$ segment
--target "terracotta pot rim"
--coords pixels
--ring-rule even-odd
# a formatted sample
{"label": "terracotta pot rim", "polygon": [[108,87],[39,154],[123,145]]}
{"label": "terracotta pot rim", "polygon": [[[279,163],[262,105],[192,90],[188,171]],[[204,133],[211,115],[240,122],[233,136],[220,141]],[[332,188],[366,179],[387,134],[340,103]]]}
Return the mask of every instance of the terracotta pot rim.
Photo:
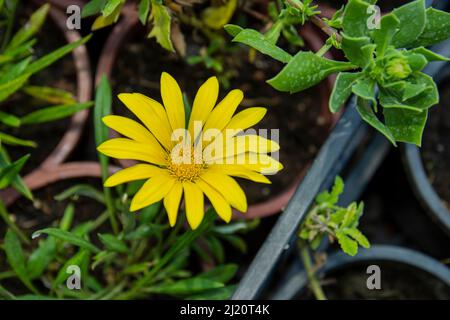
{"label": "terracotta pot rim", "polygon": [[[56,147],[48,157],[41,163],[40,168],[50,168],[56,165],[63,163],[74,149],[79,141],[83,131],[84,126],[89,115],[89,110],[85,109],[75,114],[71,117],[70,124],[67,130]],[[72,54],[75,65],[77,80],[77,101],[81,103],[90,101],[92,96],[92,75],[90,66],[90,62],[86,46],[83,45],[73,50]],[[74,42],[81,39],[81,35],[76,31],[70,31],[66,29],[66,17],[64,13],[57,9],[53,8],[50,11],[50,15],[55,23],[63,34],[68,43]]]}
{"label": "terracotta pot rim", "polygon": [[[100,56],[96,72],[96,84],[98,84],[104,74],[109,78],[111,78],[115,62],[123,42],[127,41],[127,36],[138,26],[139,20],[133,5],[126,5],[123,10],[121,20],[114,26],[113,30],[109,36]],[[234,211],[233,219],[249,219],[265,217],[279,213],[287,204],[306,173],[311,163],[308,163],[293,183],[276,195],[263,202],[257,203],[249,206],[248,211],[244,214]],[[331,93],[334,82],[334,78],[329,78],[318,87],[321,92],[322,101],[321,108],[321,115],[327,114],[326,119],[330,129],[332,128],[339,118],[341,114],[333,115],[328,112],[328,98]],[[318,33],[310,24],[300,33],[305,40],[310,46],[312,50],[317,51],[323,46],[324,42],[319,36],[313,36]],[[121,166],[126,167],[136,163],[131,160],[118,160]],[[327,57],[332,58],[331,52],[327,52]]]}
{"label": "terracotta pot rim", "polygon": [[[37,190],[57,182],[69,179],[92,177],[95,178],[101,178],[101,167],[98,162],[90,161],[83,161],[79,162],[69,162],[55,166],[51,168],[40,168],[27,175],[24,179],[25,183],[31,191]],[[10,206],[22,196],[17,191],[12,188],[9,188],[0,192],[0,197],[4,202],[6,206]],[[117,172],[121,168],[110,165],[109,168],[110,173]]]}

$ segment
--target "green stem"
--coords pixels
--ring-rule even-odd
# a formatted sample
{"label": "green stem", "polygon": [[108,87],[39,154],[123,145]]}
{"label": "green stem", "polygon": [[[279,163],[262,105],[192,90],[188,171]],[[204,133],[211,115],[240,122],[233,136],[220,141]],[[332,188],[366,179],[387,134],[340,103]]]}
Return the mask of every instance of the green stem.
{"label": "green stem", "polygon": [[3,202],[0,199],[0,215],[11,230],[15,232],[19,237],[22,241],[24,243],[28,245],[31,243],[29,239],[11,219]]}
{"label": "green stem", "polygon": [[327,53],[332,47],[332,45],[330,44],[326,44],[315,54],[320,57],[321,57]]}
{"label": "green stem", "polygon": [[[109,214],[111,225],[114,233],[116,236],[119,232],[119,229],[117,219],[115,213],[115,209],[113,199],[111,192],[111,189],[107,187],[104,187],[104,191],[105,199],[107,210]],[[100,159],[101,164],[102,162],[101,168],[102,172],[103,182],[106,180],[109,174],[109,163],[108,158],[107,158],[103,155],[99,155]]]}
{"label": "green stem", "polygon": [[299,239],[298,243],[300,250],[300,255],[304,266],[307,273],[308,280],[312,291],[317,300],[327,300],[318,279],[316,278],[314,269],[310,254],[308,245],[304,242]]}
{"label": "green stem", "polygon": [[129,291],[118,296],[117,299],[131,299],[137,296],[142,293],[141,291],[155,276],[161,269],[165,266],[179,253],[183,250],[188,247],[200,236],[208,229],[215,219],[215,213],[211,212],[207,212],[202,223],[198,228],[194,230],[188,231],[181,236],[177,240],[150,271],[137,281]]}

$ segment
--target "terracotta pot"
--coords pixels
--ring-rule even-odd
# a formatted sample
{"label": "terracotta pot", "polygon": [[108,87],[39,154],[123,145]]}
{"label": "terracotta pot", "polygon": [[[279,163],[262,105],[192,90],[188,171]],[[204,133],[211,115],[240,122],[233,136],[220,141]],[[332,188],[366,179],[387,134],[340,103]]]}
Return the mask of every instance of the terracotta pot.
{"label": "terracotta pot", "polygon": [[[92,177],[97,178],[101,178],[101,168],[99,163],[95,162],[71,162],[59,165],[50,168],[41,168],[32,172],[24,178],[24,181],[30,190],[33,191],[44,187],[56,182],[68,179]],[[0,192],[0,197],[7,206],[9,206],[22,196],[15,190],[11,188],[9,188]],[[110,172],[111,174],[119,170],[120,168],[114,166],[110,166]]]}
{"label": "terracotta pot", "polygon": [[[139,27],[139,19],[134,5],[126,5],[123,10],[121,20],[116,24],[105,45],[102,51],[97,68],[96,75],[96,83],[97,85],[104,74],[110,78],[113,73],[113,69],[119,52],[127,38]],[[278,213],[286,206],[306,172],[309,165],[309,163],[302,171],[291,185],[277,195],[271,198],[266,201],[249,206],[247,213],[243,214],[235,212],[233,219],[249,219],[265,217]],[[321,104],[321,116],[331,129],[340,117],[340,114],[330,114],[328,107],[328,102],[335,79],[334,77],[330,77],[319,85],[320,94],[322,99]],[[318,34],[313,26],[307,24],[301,31],[301,35],[313,51],[318,51],[325,43]],[[136,164],[136,161],[130,160],[118,160],[121,166],[126,167]],[[111,137],[118,137],[117,133],[111,131]],[[326,56],[331,59],[333,57],[329,51]]]}
{"label": "terracotta pot", "polygon": [[[84,126],[89,114],[89,110],[86,109],[79,112],[72,116],[70,125],[60,142],[55,149],[41,165],[42,168],[50,168],[65,161],[76,146],[82,134]],[[88,53],[86,47],[83,45],[75,49],[72,53],[74,59],[77,76],[77,101],[81,103],[90,101],[92,96],[92,77]],[[66,27],[66,15],[60,11],[55,9],[51,9],[50,14],[56,24],[64,34],[65,37],[68,42],[74,42],[82,38],[77,31],[69,31]]]}
{"label": "terracotta pot", "polygon": [[[72,116],[69,127],[54,150],[51,153],[41,164],[38,168],[51,168],[65,161],[76,146],[82,134],[84,126],[89,114],[89,110],[82,110]],[[81,103],[90,101],[92,96],[92,78],[88,53],[86,48],[83,44],[71,52],[74,60],[77,79],[77,94],[76,92],[77,101]],[[68,43],[74,42],[82,38],[77,31],[68,31],[66,25],[66,15],[53,7],[50,11],[50,17],[64,36]],[[42,4],[42,1],[34,1],[38,4]]]}

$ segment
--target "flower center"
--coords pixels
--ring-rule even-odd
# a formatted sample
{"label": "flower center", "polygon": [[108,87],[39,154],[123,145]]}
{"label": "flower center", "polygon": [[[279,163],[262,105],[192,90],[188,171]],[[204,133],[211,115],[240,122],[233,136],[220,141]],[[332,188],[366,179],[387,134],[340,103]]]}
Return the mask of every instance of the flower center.
{"label": "flower center", "polygon": [[193,148],[191,149],[190,154],[183,155],[183,151],[180,151],[179,155],[174,154],[173,151],[167,158],[167,169],[171,175],[178,179],[181,183],[187,181],[193,182],[197,180],[202,172],[206,167],[206,164],[201,160],[196,159]]}

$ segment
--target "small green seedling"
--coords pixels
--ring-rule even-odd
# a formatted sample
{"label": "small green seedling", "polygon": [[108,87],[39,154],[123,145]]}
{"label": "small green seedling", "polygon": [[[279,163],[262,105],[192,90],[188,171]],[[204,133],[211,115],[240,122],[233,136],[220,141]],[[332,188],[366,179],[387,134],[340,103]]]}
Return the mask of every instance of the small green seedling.
{"label": "small green seedling", "polygon": [[330,192],[326,191],[318,195],[316,199],[316,203],[308,214],[307,218],[300,228],[298,245],[300,250],[300,255],[307,274],[311,289],[315,296],[319,300],[325,300],[326,298],[318,279],[315,274],[315,267],[311,259],[310,250],[316,250],[326,236],[332,244],[337,239],[342,251],[351,256],[355,256],[358,252],[358,247],[370,248],[370,244],[368,240],[358,228],[359,221],[363,213],[364,206],[362,202],[358,204],[354,202],[345,208],[338,205],[339,197],[344,190],[344,182],[340,177],[336,177],[334,184]]}

